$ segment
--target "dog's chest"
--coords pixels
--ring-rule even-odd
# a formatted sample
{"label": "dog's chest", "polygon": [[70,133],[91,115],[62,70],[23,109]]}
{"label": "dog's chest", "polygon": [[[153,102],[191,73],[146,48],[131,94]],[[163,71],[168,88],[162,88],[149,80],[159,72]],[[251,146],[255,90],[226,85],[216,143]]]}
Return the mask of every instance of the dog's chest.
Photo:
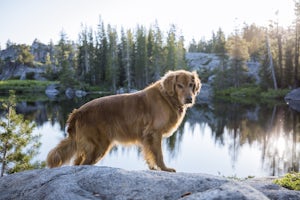
{"label": "dog's chest", "polygon": [[181,123],[185,115],[185,110],[181,112],[177,114],[177,113],[170,116],[169,117],[167,121],[166,119],[166,122],[162,127],[163,136],[165,137],[169,137],[170,136],[177,130]]}

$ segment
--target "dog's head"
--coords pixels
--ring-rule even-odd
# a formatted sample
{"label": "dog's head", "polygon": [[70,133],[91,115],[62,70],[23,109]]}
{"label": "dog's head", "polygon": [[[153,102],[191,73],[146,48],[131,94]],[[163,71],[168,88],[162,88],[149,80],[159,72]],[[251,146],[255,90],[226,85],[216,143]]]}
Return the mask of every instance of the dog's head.
{"label": "dog's head", "polygon": [[162,79],[162,86],[169,96],[174,96],[178,100],[181,105],[186,105],[190,106],[194,104],[196,95],[198,95],[200,91],[201,86],[201,82],[198,76],[197,72],[191,72],[183,70],[180,70],[176,71],[168,71]]}

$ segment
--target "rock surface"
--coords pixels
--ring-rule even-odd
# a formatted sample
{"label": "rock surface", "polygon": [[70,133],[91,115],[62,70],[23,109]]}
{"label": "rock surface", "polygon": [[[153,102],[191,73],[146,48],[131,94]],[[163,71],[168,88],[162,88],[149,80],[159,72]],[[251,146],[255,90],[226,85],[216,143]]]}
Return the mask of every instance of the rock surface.
{"label": "rock surface", "polygon": [[25,80],[28,74],[33,74],[33,78],[36,80],[42,80],[40,81],[47,80],[40,75],[44,73],[44,68],[41,67],[39,68],[30,67],[26,65],[21,64],[19,65],[15,65],[15,64],[11,66],[4,66],[2,70],[1,72],[0,70],[0,80],[5,80],[18,77],[18,79],[23,80]]}
{"label": "rock surface", "polygon": [[186,59],[188,64],[193,70],[197,70],[205,68],[206,69],[210,71],[211,71],[221,66],[221,62],[219,58],[219,57],[214,54],[202,53],[188,53],[190,52],[186,53]]}
{"label": "rock surface", "polygon": [[300,88],[297,88],[293,90],[286,95],[285,98],[286,101],[291,100],[296,101],[300,101]]}
{"label": "rock surface", "polygon": [[60,93],[58,88],[61,86],[58,84],[51,84],[49,85],[48,85],[45,91],[45,93],[49,98],[53,98],[59,94]]}
{"label": "rock surface", "polygon": [[27,171],[7,176],[0,178],[0,199],[53,199],[57,200],[62,199],[70,199],[74,200],[89,199],[181,199],[189,200],[194,199],[247,199],[251,200],[278,199],[300,199],[300,191],[291,191],[280,187],[271,183],[271,180],[236,181],[220,177],[202,174],[182,173],[171,173],[156,171],[129,171],[107,167],[87,166],[70,166],[58,168]]}
{"label": "rock surface", "polygon": [[[201,53],[192,53],[188,52],[187,54],[186,52],[186,59],[187,63],[191,68],[191,70],[195,70],[199,73],[202,84],[201,92],[200,93],[197,97],[198,102],[203,103],[210,101],[213,97],[213,90],[212,86],[216,77],[216,69],[221,69],[223,64],[221,58],[215,54]],[[246,71],[247,76],[253,78],[257,84],[261,81],[260,80],[259,73],[260,63],[256,61],[248,61],[246,64],[248,68],[247,73]],[[205,78],[204,77],[204,81],[201,76],[202,75],[205,74],[209,76]],[[228,69],[228,62],[226,66]]]}
{"label": "rock surface", "polygon": [[206,83],[202,83],[200,94],[196,96],[198,97],[196,97],[197,99],[197,103],[203,103],[211,101],[211,100],[213,97],[213,91],[212,87],[208,84]]}
{"label": "rock surface", "polygon": [[300,88],[297,88],[293,90],[286,95],[285,98],[284,98],[287,103],[288,105],[289,103],[289,107],[296,111],[300,112]]}

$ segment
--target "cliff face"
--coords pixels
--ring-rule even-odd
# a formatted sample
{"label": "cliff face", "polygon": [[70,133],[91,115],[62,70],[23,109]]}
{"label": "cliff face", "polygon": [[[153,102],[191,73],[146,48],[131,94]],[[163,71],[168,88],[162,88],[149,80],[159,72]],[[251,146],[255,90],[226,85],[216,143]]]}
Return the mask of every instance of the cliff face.
{"label": "cliff face", "polygon": [[[198,102],[205,102],[210,101],[211,97],[212,99],[213,93],[212,84],[216,77],[216,71],[214,70],[219,70],[225,67],[229,68],[228,63],[227,64],[218,56],[214,54],[202,53],[186,53],[186,60],[188,65],[192,70],[196,70],[200,76],[202,82],[202,86],[200,94],[197,96]],[[258,84],[260,82],[259,71],[260,63],[258,62],[252,61],[248,61],[246,64],[248,68],[248,70],[246,73],[248,77],[252,77]]]}
{"label": "cliff face", "polygon": [[120,169],[106,167],[88,166],[74,166],[70,167],[65,167],[50,169],[35,170],[18,173],[0,178],[0,199],[53,199],[57,200],[62,199],[77,199],[75,200],[87,199],[168,199],[172,200],[177,199],[201,199],[205,200],[216,199],[247,199],[251,200],[278,199],[286,199],[295,200],[300,199],[300,191],[290,191],[272,183],[270,179],[243,181],[236,181],[224,178],[204,174],[176,173],[170,173],[158,171],[128,171]]}
{"label": "cliff face", "polygon": [[25,80],[29,76],[34,79],[37,80],[47,80],[41,76],[43,75],[41,74],[45,73],[45,69],[41,67],[39,68],[30,67],[30,66],[22,64],[18,65],[14,63],[9,64],[11,65],[7,65],[2,68],[2,73],[0,73],[0,80],[6,80],[12,78],[17,78],[21,80]]}
{"label": "cliff face", "polygon": [[[37,40],[34,41],[30,47],[23,45],[11,45],[7,48],[1,51],[0,52],[0,80],[6,80],[11,78],[24,80],[30,77],[30,79],[45,80],[42,76],[43,73],[45,73],[45,67],[42,66],[43,63],[45,65],[48,55],[51,60],[51,56],[54,53],[50,45],[46,45],[41,43]],[[27,48],[30,50],[27,52],[33,56],[33,62],[37,62],[34,64],[22,63],[16,61],[22,56],[22,51]],[[37,65],[36,63],[41,63]]]}
{"label": "cliff face", "polygon": [[[36,39],[35,39],[30,47],[30,52],[34,57],[34,61],[44,63],[46,62],[47,56],[50,56],[54,54],[54,49],[51,45],[47,45],[40,42]],[[0,51],[0,59],[3,60],[3,61],[8,59],[13,61],[14,59],[15,61],[20,54],[21,48],[19,47],[23,45],[18,45],[12,44],[5,49]]]}
{"label": "cliff face", "polygon": [[[199,72],[211,73],[216,69],[222,69],[223,62],[222,61],[220,57],[214,54],[202,53],[186,53],[186,59],[188,64],[193,70],[197,70]],[[249,61],[245,63],[247,64],[248,70],[247,74],[255,79],[257,83],[261,80],[260,79],[258,75],[260,64],[259,62],[253,61]],[[208,83],[209,83],[214,79],[213,75],[210,77],[208,77]],[[226,63],[224,63],[224,66],[226,66]],[[229,67],[228,65],[227,68]]]}

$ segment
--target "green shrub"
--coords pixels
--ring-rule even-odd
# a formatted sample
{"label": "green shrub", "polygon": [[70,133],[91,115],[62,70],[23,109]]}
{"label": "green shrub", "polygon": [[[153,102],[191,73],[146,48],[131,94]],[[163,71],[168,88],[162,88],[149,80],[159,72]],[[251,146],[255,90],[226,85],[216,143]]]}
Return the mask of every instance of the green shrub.
{"label": "green shrub", "polygon": [[246,86],[237,88],[231,87],[223,90],[217,91],[219,90],[215,90],[215,96],[218,97],[225,98],[223,97],[238,98],[245,97],[249,98],[254,97],[254,98],[258,98],[261,100],[279,99],[283,99],[290,90],[288,89],[277,89],[279,90],[269,89],[268,91],[264,91],[258,86],[248,85],[250,86]]}
{"label": "green shrub", "polygon": [[260,95],[261,91],[262,90],[258,87],[244,87],[246,88],[241,88],[236,90],[231,93],[231,96],[236,97],[256,97]]}
{"label": "green shrub", "polygon": [[300,173],[292,172],[287,174],[282,178],[278,179],[277,178],[274,182],[274,183],[286,188],[290,189],[291,190],[300,190]]}
{"label": "green shrub", "polygon": [[219,91],[215,91],[215,94],[218,96],[222,96],[239,97],[255,97],[260,95],[261,91],[262,90],[258,87],[252,86],[248,86],[250,87],[244,87],[236,88],[232,87]]}
{"label": "green shrub", "polygon": [[18,93],[37,92],[44,92],[46,88],[49,84],[57,83],[59,82],[50,81],[46,81],[28,80],[8,80],[4,81],[0,81],[0,91],[6,93],[8,93],[9,90],[15,90],[17,94]]}
{"label": "green shrub", "polygon": [[270,89],[266,92],[262,92],[261,96],[262,98],[275,99],[280,99],[285,97],[288,92],[289,94],[290,90],[291,89],[280,89],[278,90]]}

